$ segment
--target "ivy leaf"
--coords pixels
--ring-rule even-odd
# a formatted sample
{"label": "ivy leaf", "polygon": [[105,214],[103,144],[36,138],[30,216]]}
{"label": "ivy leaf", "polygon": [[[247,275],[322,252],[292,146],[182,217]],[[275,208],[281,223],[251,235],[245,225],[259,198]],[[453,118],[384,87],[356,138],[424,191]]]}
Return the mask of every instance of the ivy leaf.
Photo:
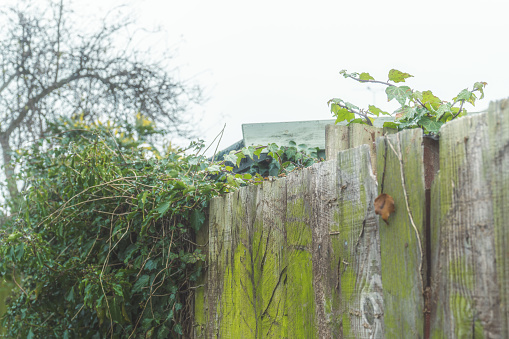
{"label": "ivy leaf", "polygon": [[383,111],[375,106],[373,105],[369,105],[369,111],[374,114],[374,115],[379,116],[379,114],[388,115],[390,115],[390,113]]}
{"label": "ivy leaf", "polygon": [[273,153],[277,153],[279,149],[278,145],[274,143],[270,143],[267,148],[269,152]]}
{"label": "ivy leaf", "polygon": [[422,101],[425,106],[430,110],[433,110],[438,108],[438,107],[442,102],[439,98],[434,95],[433,94],[431,91],[426,91],[422,92],[423,96]]}
{"label": "ivy leaf", "polygon": [[265,148],[266,147],[261,147],[257,149],[252,153],[255,155],[259,158],[262,152]]}
{"label": "ivy leaf", "polygon": [[464,89],[452,100],[457,101],[465,101],[469,102],[473,105],[475,105],[475,101],[476,97],[474,93],[473,92],[468,90],[469,89]]}
{"label": "ivy leaf", "polygon": [[238,168],[240,164],[242,159],[246,158],[244,154],[241,152],[237,152],[239,153],[236,153],[237,158],[236,161],[236,165]]}
{"label": "ivy leaf", "polygon": [[171,201],[165,201],[161,203],[156,207],[156,209],[160,215],[164,215],[167,212],[171,205]]}
{"label": "ivy leaf", "polygon": [[345,102],[345,104],[346,108],[350,111],[355,110],[359,110],[359,107],[356,106],[348,102]]}
{"label": "ivy leaf", "polygon": [[436,121],[431,119],[427,117],[422,117],[419,121],[419,125],[420,125],[425,128],[425,131],[437,134],[439,133],[440,128],[444,123],[440,121]]}
{"label": "ivy leaf", "polygon": [[364,81],[375,80],[369,73],[365,72],[364,72],[359,75],[359,79]]}
{"label": "ivy leaf", "polygon": [[229,154],[224,155],[224,160],[236,164],[237,162],[238,157],[237,156],[236,151],[232,150]]}
{"label": "ivy leaf", "polygon": [[416,112],[416,111],[414,108],[407,105],[405,105],[401,107],[394,112],[396,117],[396,119],[413,119]]}
{"label": "ivy leaf", "polygon": [[341,108],[338,110],[337,117],[335,124],[337,124],[340,122],[344,121],[348,121],[348,122],[354,119],[355,118],[355,114],[350,112],[348,109],[344,108]]}
{"label": "ivy leaf", "polygon": [[[327,103],[329,106],[332,102],[334,104],[338,104],[338,105],[343,103],[344,101],[342,99],[338,98],[332,98],[334,99],[330,99]],[[332,107],[331,108],[332,110]]]}
{"label": "ivy leaf", "polygon": [[193,209],[193,210],[191,213],[190,219],[190,223],[194,230],[197,231],[201,228],[205,221],[205,216],[203,212],[197,209]]}
{"label": "ivy leaf", "polygon": [[452,113],[451,110],[452,105],[449,103],[443,103],[445,104],[440,105],[436,112],[436,119],[437,121],[441,119],[446,113]]}
{"label": "ivy leaf", "polygon": [[254,159],[254,154],[255,148],[252,146],[248,146],[250,147],[245,147],[242,149],[242,153],[246,156],[249,156],[253,161]]}
{"label": "ivy leaf", "polygon": [[481,95],[479,99],[483,99],[484,97],[484,87],[488,84],[485,82],[476,82],[473,87],[474,90],[476,90],[480,91]]}
{"label": "ivy leaf", "polygon": [[136,282],[133,287],[131,293],[133,294],[141,291],[142,289],[143,288],[147,286],[150,279],[150,276],[148,275],[142,275]]}
{"label": "ivy leaf", "polygon": [[414,100],[418,100],[422,101],[423,99],[423,93],[419,91],[414,91],[412,94],[412,99]]}
{"label": "ivy leaf", "polygon": [[394,83],[405,82],[405,78],[413,77],[413,76],[407,73],[402,72],[395,69],[391,69],[389,72],[388,76],[389,80],[396,82]]}
{"label": "ivy leaf", "polygon": [[346,78],[351,77],[357,77],[359,74],[355,72],[349,74],[348,72],[347,74],[347,70],[340,70],[342,71],[338,72]]}
{"label": "ivy leaf", "polygon": [[412,91],[411,91],[410,87],[406,86],[399,86],[401,87],[394,86],[390,86],[386,88],[386,93],[389,101],[393,100],[391,99],[396,99],[401,105],[405,105],[407,99],[411,98]]}

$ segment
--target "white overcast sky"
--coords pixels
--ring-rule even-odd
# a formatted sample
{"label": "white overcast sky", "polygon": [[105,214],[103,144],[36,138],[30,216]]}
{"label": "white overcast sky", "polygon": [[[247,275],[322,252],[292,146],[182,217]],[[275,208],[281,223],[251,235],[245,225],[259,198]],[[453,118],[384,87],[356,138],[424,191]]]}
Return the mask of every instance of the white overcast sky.
{"label": "white overcast sky", "polygon": [[[189,113],[200,117],[200,129],[202,138],[209,142],[227,125],[220,149],[226,147],[242,138],[241,123],[328,119],[332,118],[326,103],[329,98],[339,97],[364,108],[373,103],[392,112],[398,105],[387,103],[383,85],[370,87],[344,78],[337,73],[342,69],[369,73],[379,80],[386,80],[388,71],[393,68],[415,75],[406,82],[410,87],[420,90],[431,90],[443,100],[449,100],[460,91],[478,81],[487,81],[486,97],[470,110],[475,111],[486,109],[490,101],[509,97],[509,0],[445,1],[366,1],[267,1],[127,0],[140,25],[150,28],[160,25],[165,33],[150,43],[174,49],[173,65],[178,67],[181,79],[191,79],[202,86],[209,100]],[[101,14],[122,0],[73,0],[74,5],[82,6],[88,12]]]}

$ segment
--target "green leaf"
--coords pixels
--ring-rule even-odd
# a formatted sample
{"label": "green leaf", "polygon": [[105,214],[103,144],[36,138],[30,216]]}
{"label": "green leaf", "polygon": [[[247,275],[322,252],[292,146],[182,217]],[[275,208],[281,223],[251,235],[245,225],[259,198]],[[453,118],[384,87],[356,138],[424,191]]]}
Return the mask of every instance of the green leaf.
{"label": "green leaf", "polygon": [[238,157],[237,156],[236,151],[232,150],[229,154],[224,155],[224,160],[227,161],[232,162],[230,163],[236,164],[237,162]]}
{"label": "green leaf", "polygon": [[419,91],[414,91],[411,98],[414,100],[418,100],[422,101],[423,99],[423,93]]}
{"label": "green leaf", "polygon": [[475,94],[467,89],[464,89],[452,100],[457,101],[464,101],[469,102],[473,105],[475,104],[475,100],[476,98]]}
{"label": "green leaf", "polygon": [[74,287],[72,287],[69,292],[65,298],[67,301],[72,302],[74,301]]}
{"label": "green leaf", "polygon": [[161,216],[165,214],[167,212],[171,205],[171,201],[169,200],[170,201],[165,201],[157,205],[156,209],[159,213]]}
{"label": "green leaf", "polygon": [[351,77],[357,77],[358,75],[358,73],[354,72],[349,74],[348,72],[347,74],[347,70],[340,70],[342,71],[338,72],[346,78]]}
{"label": "green leaf", "polygon": [[405,105],[407,99],[411,98],[412,92],[409,86],[399,86],[401,87],[394,86],[390,86],[386,88],[386,93],[389,101],[393,100],[391,99],[396,99],[401,105]]}
{"label": "green leaf", "polygon": [[248,146],[250,147],[245,147],[242,149],[242,153],[246,156],[249,156],[253,161],[254,159],[254,154],[255,148],[252,146]]}
{"label": "green leaf", "polygon": [[433,120],[427,117],[422,117],[419,122],[419,126],[420,125],[425,128],[425,131],[430,132],[436,134],[438,134],[441,126],[443,125],[443,122]]}
{"label": "green leaf", "polygon": [[422,103],[430,110],[436,110],[442,102],[439,98],[434,95],[431,91],[425,91],[421,93],[423,94]]}
{"label": "green leaf", "polygon": [[238,168],[241,162],[241,160],[245,158],[244,154],[241,152],[240,152],[236,154],[237,156],[236,165]]}
{"label": "green leaf", "polygon": [[441,105],[440,105],[438,109],[436,111],[436,120],[439,120],[443,115],[447,113],[451,113],[451,108],[452,108],[450,103],[445,103]]}
{"label": "green leaf", "polygon": [[261,147],[259,148],[258,148],[253,152],[255,156],[260,157],[260,156],[262,152],[265,148],[266,147]]}
{"label": "green leaf", "polygon": [[369,105],[369,111],[377,116],[379,116],[379,114],[388,115],[390,115],[390,113],[383,111],[375,106],[373,105]]}
{"label": "green leaf", "polygon": [[350,111],[355,110],[359,110],[359,107],[356,106],[348,102],[345,102],[345,104],[346,108]]}
{"label": "green leaf", "polygon": [[268,151],[272,153],[277,153],[279,149],[279,146],[278,145],[274,143],[270,143],[267,147]]}
{"label": "green leaf", "polygon": [[399,120],[404,119],[412,119],[414,116],[416,112],[416,111],[414,108],[407,105],[405,105],[401,107],[394,112],[396,114],[401,114],[402,116],[398,118]]}
{"label": "green leaf", "polygon": [[486,82],[476,82],[473,87],[474,90],[476,90],[480,91],[481,95],[479,99],[483,99],[484,97],[484,89],[487,84]]}
{"label": "green leaf", "polygon": [[392,122],[388,121],[390,122],[385,122],[383,126],[385,128],[399,129],[398,128],[399,124],[395,123],[397,122]]}
{"label": "green leaf", "polygon": [[374,79],[369,73],[365,72],[364,72],[359,75],[359,79],[365,81],[374,80]]}
{"label": "green leaf", "polygon": [[338,112],[337,114],[337,118],[335,124],[337,124],[340,122],[344,121],[348,121],[348,122],[354,119],[355,118],[355,114],[348,111],[349,110],[345,108],[341,108]]}
{"label": "green leaf", "polygon": [[395,83],[404,82],[406,78],[413,77],[413,76],[407,73],[404,73],[395,69],[391,69],[389,72],[388,77],[389,80],[395,82]]}
{"label": "green leaf", "polygon": [[193,209],[191,213],[190,220],[191,227],[196,231],[200,230],[205,221],[205,214],[201,211],[197,209]]}
{"label": "green leaf", "polygon": [[133,287],[131,292],[134,294],[135,293],[140,292],[143,288],[147,286],[150,279],[150,276],[148,275],[142,275],[135,283]]}

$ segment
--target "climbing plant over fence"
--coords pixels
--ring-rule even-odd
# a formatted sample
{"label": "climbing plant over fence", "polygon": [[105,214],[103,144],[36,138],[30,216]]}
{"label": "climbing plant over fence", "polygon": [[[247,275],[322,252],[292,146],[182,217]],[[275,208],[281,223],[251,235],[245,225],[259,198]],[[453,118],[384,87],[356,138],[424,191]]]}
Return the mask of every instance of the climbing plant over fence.
{"label": "climbing plant over fence", "polygon": [[[29,338],[49,336],[63,338],[103,336],[124,337],[158,337],[190,336],[192,328],[192,295],[200,275],[204,254],[201,247],[195,245],[195,234],[203,225],[209,200],[213,197],[236,189],[242,185],[264,181],[256,170],[249,174],[234,174],[224,160],[212,164],[202,154],[204,144],[194,143],[187,149],[170,149],[161,152],[151,144],[151,137],[159,133],[150,121],[138,114],[134,124],[113,125],[99,122],[88,125],[79,120],[63,119],[54,123],[48,137],[19,152],[15,157],[20,170],[18,179],[25,182],[26,188],[21,203],[11,206],[21,206],[0,230],[0,276],[13,280],[17,287],[17,293],[11,297],[3,322],[9,336]],[[242,156],[255,156],[267,148],[279,173],[314,162],[311,157],[293,147],[282,148],[272,145],[242,149]],[[241,157],[237,153],[229,156],[235,162]]]}
{"label": "climbing plant over fence", "polygon": [[369,105],[369,109],[362,109],[340,98],[334,98],[328,101],[332,112],[337,118],[336,122],[359,123],[379,127],[387,127],[400,129],[417,128],[422,128],[426,134],[437,134],[441,126],[445,123],[466,114],[465,103],[475,104],[477,97],[475,92],[480,92],[480,99],[484,98],[484,87],[488,84],[484,82],[475,82],[471,91],[467,88],[458,93],[451,101],[444,101],[433,94],[431,90],[423,91],[414,90],[407,86],[399,86],[398,84],[413,76],[407,73],[393,69],[388,72],[388,81],[375,80],[369,73],[349,73],[345,70],[339,71],[342,76],[364,83],[373,83],[385,85],[388,102],[394,99],[402,106],[392,113],[386,112],[373,105]]}

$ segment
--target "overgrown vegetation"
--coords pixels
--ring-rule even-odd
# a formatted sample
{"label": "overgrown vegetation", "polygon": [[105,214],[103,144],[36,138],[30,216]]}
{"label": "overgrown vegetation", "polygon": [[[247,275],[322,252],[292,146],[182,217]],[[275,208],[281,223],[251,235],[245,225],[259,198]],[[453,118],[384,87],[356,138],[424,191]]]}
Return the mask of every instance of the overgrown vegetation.
{"label": "overgrown vegetation", "polygon": [[471,90],[466,88],[450,101],[444,101],[433,94],[431,90],[423,91],[414,90],[407,86],[396,86],[413,75],[393,69],[389,71],[387,81],[376,81],[368,72],[358,73],[349,73],[345,70],[339,71],[342,76],[364,83],[375,83],[387,86],[385,91],[389,102],[394,99],[401,105],[393,114],[384,111],[373,105],[369,105],[368,109],[362,109],[340,98],[335,98],[328,101],[331,111],[337,118],[336,122],[358,123],[381,127],[395,128],[400,130],[411,128],[422,128],[425,134],[438,134],[440,127],[445,123],[466,114],[465,103],[475,104],[477,97],[475,92],[480,92],[480,99],[484,98],[484,87],[488,84],[484,82],[476,82]]}
{"label": "overgrown vegetation", "polygon": [[[27,183],[20,202],[11,206],[20,206],[0,232],[0,275],[14,281],[18,287],[8,304],[8,310],[3,319],[9,337],[35,338],[42,337],[73,338],[99,338],[104,337],[127,338],[148,338],[187,337],[191,330],[191,311],[192,295],[200,275],[204,254],[193,238],[206,220],[206,208],[210,199],[247,183],[258,183],[264,180],[259,173],[234,174],[225,161],[211,163],[201,154],[204,144],[194,143],[187,149],[170,149],[160,151],[152,145],[151,138],[158,133],[150,121],[138,114],[135,124],[118,126],[96,123],[90,125],[78,120],[62,119],[50,125],[51,135],[16,154],[14,161],[19,170],[17,179]],[[268,146],[268,151],[280,173],[315,162],[296,147],[280,148],[273,144]],[[225,157],[237,163],[244,157],[257,158],[266,147],[248,147]]]}

